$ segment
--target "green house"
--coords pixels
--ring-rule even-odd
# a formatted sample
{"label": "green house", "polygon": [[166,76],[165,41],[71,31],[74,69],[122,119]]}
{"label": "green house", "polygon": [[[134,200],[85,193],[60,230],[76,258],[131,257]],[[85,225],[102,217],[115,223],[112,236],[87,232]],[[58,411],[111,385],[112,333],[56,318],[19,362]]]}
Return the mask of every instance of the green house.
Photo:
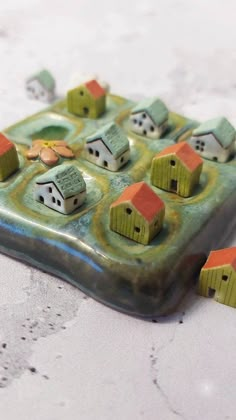
{"label": "green house", "polygon": [[105,91],[96,80],[91,80],[73,89],[68,91],[67,96],[67,108],[69,112],[76,115],[81,117],[85,117],[95,119],[104,113],[106,108],[106,93]]}
{"label": "green house", "polygon": [[216,301],[232,307],[236,308],[236,247],[232,247],[213,251],[212,250],[205,264],[202,268],[199,281],[198,288],[198,293],[203,296],[208,297],[213,297]]}
{"label": "green house", "polygon": [[155,139],[160,137],[166,130],[168,126],[168,115],[169,113],[167,107],[161,99],[154,97],[156,98],[148,98],[143,100],[136,105],[132,110],[130,117],[130,127],[132,131],[140,135],[145,136],[149,138]]}
{"label": "green house", "polygon": [[159,233],[162,228],[165,214],[165,204],[157,194],[143,181],[141,182],[135,183],[125,188],[121,195],[110,205],[110,229],[141,244],[145,245],[149,244],[154,237]]}
{"label": "green house", "polygon": [[4,181],[6,179],[19,168],[19,164],[18,155],[15,146],[6,136],[1,133],[0,134],[0,181]]}
{"label": "green house", "polygon": [[201,157],[197,154],[187,142],[180,142],[164,149],[153,158],[151,169],[151,183],[155,186],[161,189],[173,192],[183,197],[188,197],[192,195],[195,187],[198,185],[203,164]]}

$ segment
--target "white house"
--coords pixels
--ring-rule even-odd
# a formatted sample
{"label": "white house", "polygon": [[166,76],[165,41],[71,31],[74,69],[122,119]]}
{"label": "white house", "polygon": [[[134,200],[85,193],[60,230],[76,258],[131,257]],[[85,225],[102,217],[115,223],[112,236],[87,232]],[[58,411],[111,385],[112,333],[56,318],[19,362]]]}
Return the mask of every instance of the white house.
{"label": "white house", "polygon": [[226,162],[234,153],[236,133],[234,128],[228,120],[223,117],[213,119],[205,122],[198,127],[193,131],[191,139],[190,138],[189,143],[194,149],[198,154],[207,159],[220,162]]}
{"label": "white house", "polygon": [[147,98],[137,104],[132,110],[129,121],[130,121],[130,130],[142,136],[147,137],[151,139],[157,139],[161,137],[167,129],[168,125],[168,116],[169,112],[165,104],[158,98]]}
{"label": "white house", "polygon": [[93,135],[87,138],[84,151],[86,159],[95,164],[111,171],[118,171],[129,160],[130,154],[129,142],[125,134],[121,128],[117,124],[113,123],[109,123],[100,129]]}
{"label": "white house", "polygon": [[86,196],[86,185],[81,173],[75,165],[63,164],[48,171],[37,178],[36,182],[34,195],[36,200],[57,211],[64,214],[69,214],[82,205]]}
{"label": "white house", "polygon": [[43,70],[38,73],[30,77],[26,82],[26,88],[27,96],[31,99],[36,99],[45,102],[51,102],[55,95],[55,81],[53,77],[50,72],[46,70]]}

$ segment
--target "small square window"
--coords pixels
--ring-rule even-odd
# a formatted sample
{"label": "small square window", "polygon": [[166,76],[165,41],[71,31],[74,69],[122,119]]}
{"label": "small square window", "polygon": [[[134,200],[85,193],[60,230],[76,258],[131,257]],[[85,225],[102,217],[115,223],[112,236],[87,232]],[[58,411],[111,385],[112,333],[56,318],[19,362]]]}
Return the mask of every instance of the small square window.
{"label": "small square window", "polygon": [[228,276],[226,275],[222,275],[222,279],[223,281],[227,281],[228,280]]}

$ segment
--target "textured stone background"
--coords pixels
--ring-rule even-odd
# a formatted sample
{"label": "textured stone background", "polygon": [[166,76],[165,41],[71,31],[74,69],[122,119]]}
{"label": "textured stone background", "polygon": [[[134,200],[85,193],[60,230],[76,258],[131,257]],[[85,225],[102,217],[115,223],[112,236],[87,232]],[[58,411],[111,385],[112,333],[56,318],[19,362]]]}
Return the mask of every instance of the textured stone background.
{"label": "textured stone background", "polygon": [[[84,296],[79,290],[59,280],[4,256],[0,255],[0,416],[6,420],[96,420],[115,419],[175,420],[179,418],[186,420],[235,420],[236,366],[234,360],[236,345],[235,309],[190,294],[176,314],[157,323],[149,323],[127,317],[109,309]],[[129,97],[137,98],[146,95],[158,94],[176,111],[201,120],[224,113],[236,125],[236,28],[235,21],[236,5],[234,0],[147,0],[143,1],[81,0],[9,0],[0,4],[0,122],[2,128],[42,108],[42,104],[27,100],[24,91],[24,80],[31,73],[43,67],[50,68],[58,81],[58,95],[64,93],[70,77],[74,72],[97,73],[111,84],[113,92]]]}

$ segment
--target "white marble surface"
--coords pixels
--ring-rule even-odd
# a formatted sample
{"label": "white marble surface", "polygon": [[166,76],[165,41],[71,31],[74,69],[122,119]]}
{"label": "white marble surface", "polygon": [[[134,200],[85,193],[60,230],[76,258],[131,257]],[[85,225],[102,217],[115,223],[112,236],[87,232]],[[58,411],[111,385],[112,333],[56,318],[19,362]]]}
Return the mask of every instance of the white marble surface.
{"label": "white marble surface", "polygon": [[[157,323],[148,323],[119,314],[84,296],[80,291],[62,281],[1,255],[0,260],[0,418],[6,420],[121,420],[177,420],[234,420],[236,391],[236,333],[235,310],[207,299],[190,294],[176,314]],[[153,94],[159,94],[173,110],[201,119],[224,114],[236,125],[236,5],[235,0],[133,0],[127,1],[93,0],[9,0],[0,4],[0,125],[4,127],[41,108],[41,104],[27,100],[24,91],[24,79],[33,72],[44,67],[51,69],[58,81],[58,93],[63,93],[71,75],[76,72],[95,72],[112,85],[112,91],[122,95],[135,97]]]}

